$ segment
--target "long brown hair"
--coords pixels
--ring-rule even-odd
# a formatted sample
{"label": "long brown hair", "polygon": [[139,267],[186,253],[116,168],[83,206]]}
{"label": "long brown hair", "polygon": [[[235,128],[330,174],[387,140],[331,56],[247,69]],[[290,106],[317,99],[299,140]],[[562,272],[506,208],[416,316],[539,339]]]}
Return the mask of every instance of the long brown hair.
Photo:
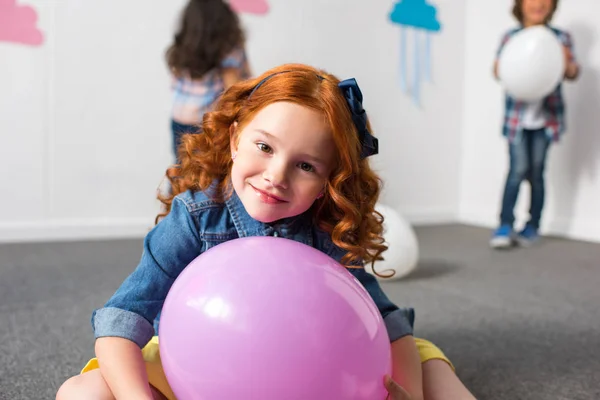
{"label": "long brown hair", "polygon": [[177,76],[186,75],[193,79],[199,79],[211,70],[218,67],[223,59],[235,48],[244,44],[244,35],[236,14],[224,0],[189,0],[189,1],[181,16],[180,25],[174,37],[174,41],[166,53],[166,61],[172,72]]}
{"label": "long brown hair", "polygon": [[[288,64],[269,70],[258,78],[236,83],[225,92],[219,100],[214,111],[204,114],[201,134],[184,135],[179,150],[180,164],[167,169],[167,176],[171,184],[171,193],[159,198],[166,207],[165,213],[158,215],[157,221],[169,212],[174,196],[188,190],[206,190],[210,187],[214,198],[224,200],[230,185],[230,173],[232,164],[230,148],[230,126],[237,121],[239,132],[264,106],[281,101],[292,102],[322,112],[328,121],[337,150],[335,157],[335,166],[328,179],[324,196],[313,204],[311,211],[316,225],[330,234],[334,243],[347,252],[343,263],[374,262],[386,248],[382,234],[383,216],[374,210],[381,188],[381,180],[370,167],[368,160],[360,158],[360,146],[357,130],[353,123],[346,101],[337,85],[339,81],[335,76],[308,66],[297,64]],[[259,82],[270,76],[256,91],[252,92]]]}
{"label": "long brown hair", "polygon": [[[514,17],[523,25],[524,20],[523,9],[523,0],[515,0],[512,11]],[[558,6],[559,0],[552,0],[552,7],[551,11],[546,19],[545,23],[549,23],[551,20]]]}

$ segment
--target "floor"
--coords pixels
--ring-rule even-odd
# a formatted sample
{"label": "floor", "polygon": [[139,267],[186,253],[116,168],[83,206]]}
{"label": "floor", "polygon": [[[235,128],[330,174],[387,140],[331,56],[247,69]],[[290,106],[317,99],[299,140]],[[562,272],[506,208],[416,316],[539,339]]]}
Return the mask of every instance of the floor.
{"label": "floor", "polygon": [[[383,283],[384,290],[398,305],[415,307],[417,311],[416,335],[432,340],[442,348],[454,363],[460,377],[479,399],[600,399],[600,245],[550,238],[533,248],[499,252],[487,248],[489,232],[484,229],[458,225],[417,228],[421,258],[418,270],[403,280]],[[60,243],[0,244],[0,394],[0,399],[53,399],[60,382],[77,372],[92,354],[93,341],[89,318],[92,310],[102,305],[138,261],[141,250],[141,240]]]}

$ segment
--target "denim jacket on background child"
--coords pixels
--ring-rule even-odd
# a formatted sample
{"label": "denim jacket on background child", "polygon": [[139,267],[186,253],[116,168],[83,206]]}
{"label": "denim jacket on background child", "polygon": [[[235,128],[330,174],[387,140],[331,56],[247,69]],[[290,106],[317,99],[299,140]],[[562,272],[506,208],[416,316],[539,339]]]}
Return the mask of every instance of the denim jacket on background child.
{"label": "denim jacket on background child", "polygon": [[[329,234],[315,227],[307,212],[299,216],[285,219],[279,223],[267,224],[258,221],[249,216],[239,198],[235,193],[223,203],[213,200],[203,192],[186,191],[174,198],[171,211],[145,238],[143,251],[139,265],[103,307],[94,311],[92,321],[95,337],[120,337],[128,339],[143,347],[158,330],[158,322],[154,319],[159,315],[168,292],[177,277],[190,262],[203,252],[221,243],[237,238],[252,236],[276,236],[301,242],[323,252],[339,262],[346,252],[333,243]],[[385,322],[390,340],[394,341],[413,332],[414,310],[410,308],[400,309],[387,298],[376,279],[362,268],[346,268],[350,273],[364,286],[377,306]]]}
{"label": "denim jacket on background child", "polygon": [[[562,94],[562,85],[559,84],[554,91],[543,99],[542,109],[545,119],[545,131],[550,140],[557,142],[566,129],[565,116],[565,106]],[[506,94],[505,97],[505,113],[503,127],[503,135],[509,139],[509,141],[520,140],[523,130],[522,123],[525,110],[528,104],[522,101],[517,100]],[[547,26],[557,37],[560,43],[569,49],[572,57],[572,61],[575,61],[575,57],[572,39],[569,33],[553,27]],[[516,34],[525,28],[522,27],[509,30],[503,37],[497,53],[497,59],[508,41]]]}

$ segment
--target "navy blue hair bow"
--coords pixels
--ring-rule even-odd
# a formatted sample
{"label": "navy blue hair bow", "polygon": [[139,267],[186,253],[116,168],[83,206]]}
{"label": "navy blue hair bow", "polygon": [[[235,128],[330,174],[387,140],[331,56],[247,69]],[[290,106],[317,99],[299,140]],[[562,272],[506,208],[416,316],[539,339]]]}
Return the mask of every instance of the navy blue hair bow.
{"label": "navy blue hair bow", "polygon": [[365,158],[378,153],[378,139],[371,135],[367,127],[367,117],[362,105],[363,96],[355,79],[351,78],[340,82],[338,86],[341,90],[349,106],[354,124],[357,129],[361,146],[361,158]]}
{"label": "navy blue hair bow", "polygon": [[[344,96],[351,112],[353,122],[358,132],[359,138],[361,145],[361,159],[378,154],[378,139],[371,135],[367,127],[367,117],[362,105],[363,98],[359,87],[354,77],[340,82],[338,85]],[[253,89],[249,95],[248,98],[261,86],[269,79],[274,76],[283,73],[292,71],[281,71],[268,76],[262,79]],[[325,79],[323,76],[317,76],[321,79]]]}

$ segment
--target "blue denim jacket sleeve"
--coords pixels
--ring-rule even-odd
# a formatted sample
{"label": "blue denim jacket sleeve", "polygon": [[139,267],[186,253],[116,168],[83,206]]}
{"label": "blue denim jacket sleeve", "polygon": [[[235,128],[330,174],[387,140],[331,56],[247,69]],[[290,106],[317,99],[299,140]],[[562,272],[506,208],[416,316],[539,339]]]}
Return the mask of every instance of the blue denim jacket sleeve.
{"label": "blue denim jacket sleeve", "polygon": [[375,277],[367,272],[364,268],[348,268],[349,272],[363,285],[378,308],[384,320],[391,343],[392,342],[405,336],[413,334],[414,312],[413,308],[400,308],[390,301],[382,289]]}
{"label": "blue denim jacket sleeve", "polygon": [[166,296],[174,281],[181,272],[201,251],[201,242],[195,222],[182,200],[177,197],[173,200],[171,212],[149,232],[144,241],[143,252],[138,266],[126,279],[104,307],[95,311],[92,316],[92,324],[96,338],[105,337],[122,337],[132,341],[142,348],[154,334],[153,321],[162,308]]}

